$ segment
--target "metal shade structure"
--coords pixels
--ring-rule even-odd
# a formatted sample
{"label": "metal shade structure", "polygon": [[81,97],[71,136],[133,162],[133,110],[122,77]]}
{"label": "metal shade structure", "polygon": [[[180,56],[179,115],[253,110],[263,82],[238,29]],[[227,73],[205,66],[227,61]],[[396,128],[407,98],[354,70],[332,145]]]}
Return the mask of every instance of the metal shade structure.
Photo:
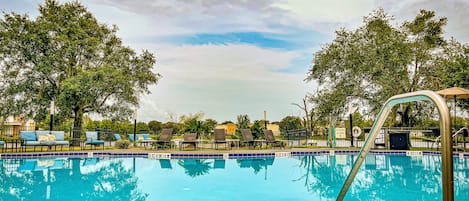
{"label": "metal shade structure", "polygon": [[453,87],[449,88],[437,91],[437,93],[441,96],[446,99],[453,98],[454,100],[454,114],[453,127],[456,123],[456,99],[468,99],[469,97],[469,90],[467,89],[462,88],[458,87]]}

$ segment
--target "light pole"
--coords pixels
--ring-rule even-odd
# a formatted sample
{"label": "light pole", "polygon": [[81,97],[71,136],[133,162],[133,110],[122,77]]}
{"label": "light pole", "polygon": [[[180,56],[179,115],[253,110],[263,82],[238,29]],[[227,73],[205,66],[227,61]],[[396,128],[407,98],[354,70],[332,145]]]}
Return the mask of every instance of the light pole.
{"label": "light pole", "polygon": [[54,111],[55,107],[54,100],[52,100],[50,104],[50,129],[48,130],[53,131],[54,117]]}
{"label": "light pole", "polygon": [[133,134],[134,148],[136,145],[136,133],[137,121],[136,117],[137,119],[137,110],[135,110],[134,113],[134,127]]}
{"label": "light pole", "polygon": [[266,114],[267,116],[266,111],[264,111],[264,122],[265,130],[267,130],[267,121],[266,116]]}

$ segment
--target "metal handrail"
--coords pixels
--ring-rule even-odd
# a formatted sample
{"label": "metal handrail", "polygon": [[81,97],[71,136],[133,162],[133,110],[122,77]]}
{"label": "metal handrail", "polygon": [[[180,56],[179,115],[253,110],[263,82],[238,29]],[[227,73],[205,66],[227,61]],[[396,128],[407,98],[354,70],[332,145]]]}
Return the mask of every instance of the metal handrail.
{"label": "metal handrail", "polygon": [[364,160],[366,155],[369,151],[378,133],[394,106],[398,104],[419,101],[429,101],[435,103],[438,109],[440,117],[440,136],[442,136],[442,178],[443,200],[446,201],[454,201],[453,167],[452,140],[450,130],[450,113],[445,100],[435,92],[427,90],[420,91],[397,95],[392,97],[386,101],[371,129],[370,134],[366,140],[339,194],[336,200],[338,201],[342,201],[360,168]]}
{"label": "metal handrail", "polygon": [[460,134],[464,134],[462,133],[464,130],[468,130],[469,132],[469,129],[465,127],[463,127],[460,129],[452,135],[453,138],[458,135]]}

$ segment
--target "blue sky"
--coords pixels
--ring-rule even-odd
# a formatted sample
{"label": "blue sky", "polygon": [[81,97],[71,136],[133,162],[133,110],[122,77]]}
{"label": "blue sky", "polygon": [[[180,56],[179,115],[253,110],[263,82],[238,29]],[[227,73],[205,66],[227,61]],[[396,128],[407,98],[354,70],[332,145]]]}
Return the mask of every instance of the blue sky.
{"label": "blue sky", "polygon": [[[267,118],[272,121],[278,121],[288,115],[301,115],[301,111],[290,103],[300,103],[305,94],[316,90],[316,83],[307,83],[303,81],[309,68],[315,51],[335,38],[335,30],[340,28],[353,29],[361,25],[363,17],[380,7],[394,16],[396,24],[414,18],[420,9],[436,10],[438,16],[447,16],[449,21],[446,30],[446,37],[452,36],[462,42],[469,43],[469,3],[463,0],[436,1],[426,0],[405,1],[383,0],[254,0],[205,0],[183,1],[149,0],[90,0],[82,2],[95,16],[100,22],[119,27],[118,35],[123,39],[124,43],[137,51],[147,49],[155,54],[157,62],[153,70],[164,75],[158,84],[150,87],[152,93],[141,98],[137,116],[140,121],[157,120],[161,121],[176,120],[178,116],[203,112],[206,118],[213,118],[220,122],[227,120],[235,121],[237,115],[248,114],[252,120],[263,119],[263,112],[267,110]],[[43,1],[37,0],[0,0],[0,10],[6,12],[28,13],[32,17],[37,16],[37,5]]]}

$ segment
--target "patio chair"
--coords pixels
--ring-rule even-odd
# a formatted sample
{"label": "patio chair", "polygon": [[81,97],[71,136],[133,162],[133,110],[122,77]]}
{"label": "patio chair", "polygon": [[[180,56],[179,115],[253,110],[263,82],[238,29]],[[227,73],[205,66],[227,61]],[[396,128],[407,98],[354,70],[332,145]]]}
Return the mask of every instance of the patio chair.
{"label": "patio chair", "polygon": [[173,129],[172,128],[168,128],[166,129],[162,129],[162,131],[160,135],[159,140],[157,140],[151,143],[154,143],[157,150],[159,145],[164,148],[165,145],[170,145],[171,148],[171,141]]}
{"label": "patio chair", "polygon": [[241,144],[245,144],[246,145],[247,143],[248,147],[248,148],[252,146],[255,147],[256,142],[253,137],[252,133],[250,129],[240,129],[242,135],[242,139]]}
{"label": "patio chair", "polygon": [[285,144],[282,141],[276,140],[273,134],[272,130],[263,130],[263,131],[265,138],[266,142],[265,140],[267,147],[269,144],[273,147],[277,146],[283,148],[281,149],[285,148]]}
{"label": "patio chair", "polygon": [[184,148],[184,144],[192,144],[194,146],[194,150],[197,150],[197,134],[195,133],[186,133],[185,135],[184,133],[184,138],[182,142],[181,140],[181,144],[180,149],[183,150]]}
{"label": "patio chair", "polygon": [[86,139],[86,140],[84,144],[85,145],[84,148],[86,148],[86,145],[90,145],[91,148],[95,147],[96,150],[96,146],[100,146],[99,145],[103,147],[103,151],[104,149],[104,141],[98,139],[98,135],[96,131],[87,131],[86,133],[85,131]]}
{"label": "patio chair", "polygon": [[117,141],[122,140],[122,139],[120,135],[120,134],[115,133],[114,136],[115,140]]}
{"label": "patio chair", "polygon": [[225,144],[225,149],[229,148],[227,147],[228,144],[226,140],[226,133],[225,129],[214,129],[214,141],[215,149],[219,148],[218,147],[218,144]]}

